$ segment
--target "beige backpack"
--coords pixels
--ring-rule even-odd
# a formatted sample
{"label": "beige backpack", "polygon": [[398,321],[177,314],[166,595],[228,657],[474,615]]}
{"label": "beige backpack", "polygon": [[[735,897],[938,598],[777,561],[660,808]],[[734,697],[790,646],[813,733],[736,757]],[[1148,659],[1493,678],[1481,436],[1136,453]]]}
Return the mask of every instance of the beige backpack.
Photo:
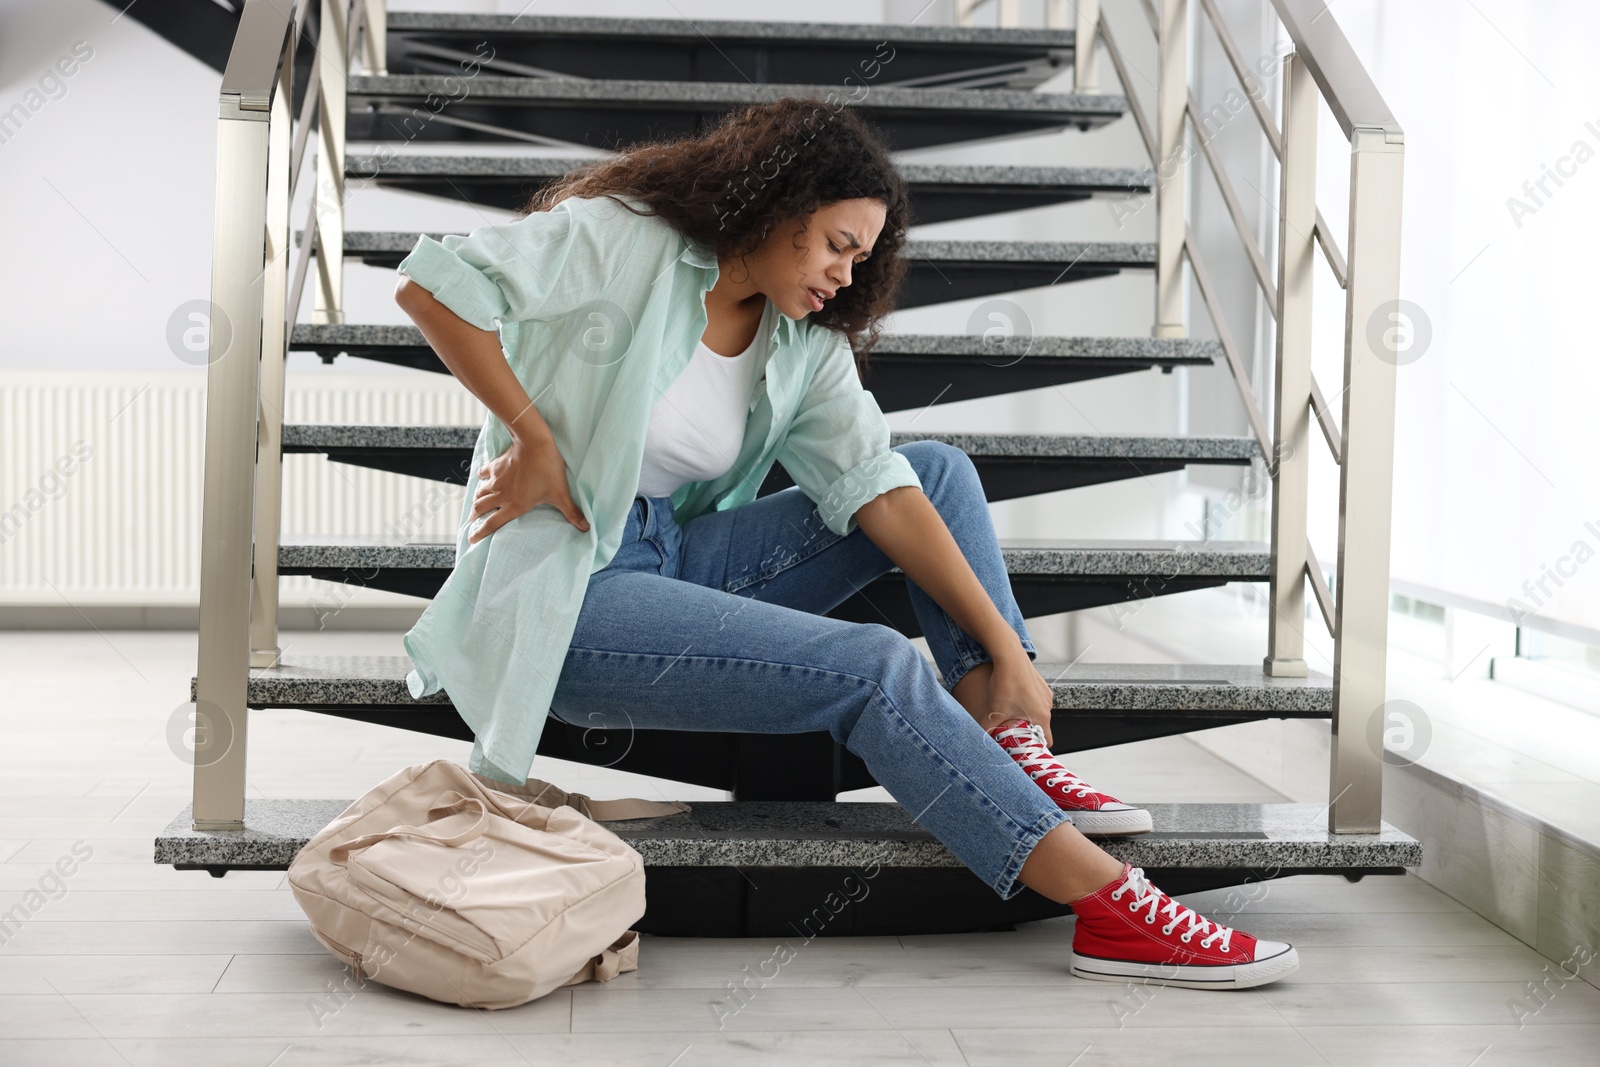
{"label": "beige backpack", "polygon": [[405,768],[365,794],[307,843],[289,866],[288,881],[318,940],[362,978],[462,1006],[493,1009],[517,1006],[568,984],[607,980],[637,967],[638,933],[630,929],[645,911],[645,870],[640,854],[597,821],[642,818],[690,811],[686,803],[637,800],[594,801],[535,779],[520,788],[482,778],[446,759]]}

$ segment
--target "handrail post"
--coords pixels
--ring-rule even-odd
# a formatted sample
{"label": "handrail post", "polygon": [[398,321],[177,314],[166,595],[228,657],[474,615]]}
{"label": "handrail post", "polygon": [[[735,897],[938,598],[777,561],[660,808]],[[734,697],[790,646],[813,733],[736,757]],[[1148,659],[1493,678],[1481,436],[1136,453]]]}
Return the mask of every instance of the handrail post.
{"label": "handrail post", "polygon": [[289,326],[285,320],[290,248],[289,217],[294,51],[292,43],[280,68],[278,88],[270,111],[263,291],[258,428],[256,455],[250,651],[250,668],[276,667],[281,654],[278,644],[278,551],[281,529],[281,467],[285,369]]}
{"label": "handrail post", "polygon": [[1275,369],[1274,454],[1266,459],[1272,480],[1270,580],[1267,653],[1262,667],[1268,676],[1305,677],[1308,673],[1304,655],[1305,584],[1310,416],[1316,162],[1317,89],[1305,63],[1293,52],[1283,57],[1283,122],[1280,185]]}
{"label": "handrail post", "polygon": [[[1074,29],[1074,72],[1073,91],[1077,93],[1098,93],[1096,48],[1099,30],[1099,0],[1070,0],[1073,10],[1071,18]],[[1045,0],[1045,27],[1064,30],[1069,24],[1068,0]]]}
{"label": "handrail post", "polygon": [[343,324],[342,286],[345,166],[349,12],[348,0],[320,0],[320,26],[317,47],[317,76],[321,82],[317,168],[315,224],[317,231],[317,289],[312,321],[316,324]]}
{"label": "handrail post", "polygon": [[269,313],[280,318],[282,311],[265,303],[268,288],[265,235],[271,223],[270,164],[287,165],[287,151],[274,161],[272,120],[283,94],[278,91],[291,44],[279,12],[267,4],[246,4],[220,93],[204,448],[198,646],[195,681],[192,826],[197,830],[243,829],[251,626],[251,579],[263,323]]}
{"label": "handrail post", "polygon": [[1403,138],[1399,131],[1357,126],[1352,132],[1343,408],[1344,445],[1340,477],[1329,830],[1340,833],[1368,833],[1380,830],[1385,702],[1395,406],[1395,354],[1388,344],[1399,288]]}
{"label": "handrail post", "polygon": [[1153,161],[1156,171],[1157,243],[1155,323],[1151,336],[1162,338],[1187,338],[1184,314],[1183,248],[1186,226],[1187,160],[1181,157],[1185,131],[1185,113],[1188,99],[1187,36],[1188,0],[1162,0],[1159,39],[1159,76],[1157,110],[1157,145],[1160,157]]}
{"label": "handrail post", "polygon": [[365,72],[370,75],[384,75],[388,73],[386,63],[386,0],[362,0],[365,10],[362,38],[362,60]]}
{"label": "handrail post", "polygon": [[1097,42],[1100,17],[1099,0],[1078,0],[1077,7],[1074,60],[1074,91],[1081,93],[1098,93]]}

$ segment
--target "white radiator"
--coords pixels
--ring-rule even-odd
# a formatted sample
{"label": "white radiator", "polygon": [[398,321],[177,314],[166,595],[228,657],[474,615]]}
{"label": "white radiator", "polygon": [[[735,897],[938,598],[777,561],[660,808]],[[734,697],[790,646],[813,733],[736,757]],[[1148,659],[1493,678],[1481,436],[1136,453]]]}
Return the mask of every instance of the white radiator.
{"label": "white radiator", "polygon": [[[0,370],[0,606],[194,605],[198,603],[206,375],[200,371],[110,373]],[[328,534],[452,538],[465,488],[328,461],[320,455],[294,454],[283,457],[283,536]],[[485,408],[452,377],[422,373],[358,374],[317,367],[291,370],[284,417],[290,423],[335,423],[481,425]],[[279,600],[286,607],[328,602],[333,585],[301,576],[281,579]],[[365,589],[338,592],[340,603],[418,604],[416,599]]]}

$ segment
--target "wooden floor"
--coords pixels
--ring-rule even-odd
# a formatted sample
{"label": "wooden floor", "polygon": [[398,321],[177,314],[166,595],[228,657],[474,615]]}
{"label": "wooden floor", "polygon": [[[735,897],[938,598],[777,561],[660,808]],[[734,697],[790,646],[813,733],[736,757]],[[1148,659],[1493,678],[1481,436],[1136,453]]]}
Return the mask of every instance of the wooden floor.
{"label": "wooden floor", "polygon": [[[151,838],[187,800],[189,769],[170,748],[169,727],[194,667],[193,633],[0,633],[0,915],[32,911],[21,926],[0,926],[0,1065],[581,1064],[673,1065],[730,1064],[1217,1064],[1592,1065],[1600,1041],[1600,991],[1580,979],[1563,982],[1546,959],[1417,878],[1300,878],[1184,898],[1202,911],[1235,912],[1243,930],[1296,943],[1303,961],[1299,973],[1265,990],[1225,993],[1119,986],[1078,980],[1065,973],[1073,920],[1053,920],[998,934],[788,941],[788,962],[775,965],[776,941],[644,939],[640,970],[609,983],[567,988],[519,1009],[489,1013],[449,1007],[373,985],[334,995],[345,974],[312,938],[280,872],[237,872],[221,880],[151,864]],[[405,764],[440,756],[464,759],[467,746],[293,712],[263,712],[251,718],[250,786],[254,796],[354,796]],[[1068,765],[1129,801],[1283,799],[1181,739],[1088,753]],[[540,760],[535,774],[596,796],[723,797],[704,790]],[[302,651],[398,652],[398,634],[283,634]],[[57,882],[47,873],[76,847],[81,863]]]}

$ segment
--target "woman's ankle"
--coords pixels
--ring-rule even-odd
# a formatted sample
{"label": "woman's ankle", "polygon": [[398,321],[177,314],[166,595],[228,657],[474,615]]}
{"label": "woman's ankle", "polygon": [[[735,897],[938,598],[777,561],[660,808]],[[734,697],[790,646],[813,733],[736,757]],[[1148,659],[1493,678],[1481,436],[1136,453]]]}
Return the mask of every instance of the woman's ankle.
{"label": "woman's ankle", "polygon": [[975,721],[987,731],[995,724],[985,721],[990,704],[990,679],[993,672],[993,664],[987,661],[976,665],[967,671],[950,691],[955,698]]}
{"label": "woman's ankle", "polygon": [[1071,823],[1061,823],[1048,832],[1032,849],[1019,874],[1019,881],[1054,902],[1065,904],[1089,895],[1123,875],[1124,864],[1084,837]]}

